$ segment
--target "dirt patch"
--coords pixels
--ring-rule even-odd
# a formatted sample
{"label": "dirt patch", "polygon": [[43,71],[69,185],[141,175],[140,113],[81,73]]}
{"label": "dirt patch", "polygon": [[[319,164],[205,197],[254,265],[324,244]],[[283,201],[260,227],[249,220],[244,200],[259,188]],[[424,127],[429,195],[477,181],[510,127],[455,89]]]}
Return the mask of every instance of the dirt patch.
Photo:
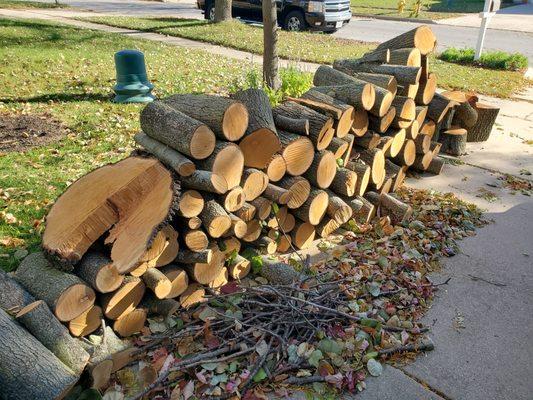
{"label": "dirt patch", "polygon": [[65,136],[68,132],[67,128],[49,114],[33,114],[25,115],[0,113],[0,152],[23,151],[55,141],[59,140]]}

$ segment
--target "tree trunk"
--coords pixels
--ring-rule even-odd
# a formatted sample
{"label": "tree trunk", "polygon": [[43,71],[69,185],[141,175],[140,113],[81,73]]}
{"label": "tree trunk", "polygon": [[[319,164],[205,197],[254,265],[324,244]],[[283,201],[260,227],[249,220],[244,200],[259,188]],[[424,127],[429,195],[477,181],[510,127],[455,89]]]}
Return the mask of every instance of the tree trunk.
{"label": "tree trunk", "polygon": [[289,175],[296,176],[302,175],[310,166],[313,160],[314,150],[313,142],[308,138],[292,133],[281,131],[279,131],[279,137],[282,145],[282,149],[281,153],[285,161],[286,171]]}
{"label": "tree trunk", "polygon": [[412,209],[409,205],[404,203],[392,196],[388,194],[381,194],[380,207],[391,219],[394,224],[398,224],[409,218],[412,214]]}
{"label": "tree trunk", "polygon": [[92,333],[98,329],[101,325],[101,320],[103,317],[102,308],[94,304],[92,307],[83,313],[79,316],[73,319],[68,322],[68,327],[70,332],[73,336],[80,337],[86,336]]}
{"label": "tree trunk", "polygon": [[328,195],[324,190],[315,189],[311,191],[309,196],[305,202],[297,209],[293,211],[294,215],[298,217],[301,220],[307,222],[312,225],[317,225],[325,214],[328,206]]}
{"label": "tree trunk", "polygon": [[451,106],[455,103],[440,94],[436,94],[431,101],[428,106],[427,116],[436,123],[440,123],[448,111]]}
{"label": "tree trunk", "polygon": [[406,167],[402,167],[397,165],[388,159],[385,162],[386,177],[389,177],[393,179],[391,190],[394,192],[401,186],[405,178],[405,173]]}
{"label": "tree trunk", "polygon": [[468,129],[467,138],[467,142],[482,142],[488,140],[494,124],[498,115],[500,109],[478,102],[474,107],[478,114],[478,117],[475,125]]}
{"label": "tree trunk", "polygon": [[[263,172],[267,175],[270,182],[277,182],[286,174],[287,170],[287,165],[285,160],[282,154],[274,154],[271,159],[267,164]],[[311,141],[308,142],[313,150],[313,146]]]}
{"label": "tree trunk", "polygon": [[224,253],[219,250],[216,244],[213,244],[210,249],[213,251],[213,257],[209,262],[203,263],[186,264],[185,267],[190,277],[200,284],[207,284],[215,279],[219,274],[224,265],[225,258]]}
{"label": "tree trunk", "polygon": [[436,37],[427,25],[422,25],[418,27],[393,38],[378,45],[377,49],[391,49],[389,50],[408,48],[417,48],[423,56],[433,51],[436,45]]}
{"label": "tree trunk", "polygon": [[276,0],[264,0],[262,3],[263,25],[263,40],[264,44],[263,55],[263,79],[268,87],[274,90],[278,90],[281,85],[280,79],[278,73],[278,60],[277,43],[278,37],[277,32],[278,30]]}
{"label": "tree trunk", "polygon": [[214,200],[208,200],[205,204],[200,216],[203,225],[206,229],[208,234],[213,238],[217,238],[222,236],[231,226],[231,220],[224,208]]}
{"label": "tree trunk", "polygon": [[4,270],[0,269],[0,308],[10,313],[15,314],[21,309],[29,304],[34,302],[35,298],[23,287],[8,274]]}
{"label": "tree trunk", "polygon": [[399,49],[394,49],[390,51],[390,58],[387,64],[402,65],[417,67],[421,67],[421,54],[419,49],[415,48],[403,48]]}
{"label": "tree trunk", "polygon": [[303,175],[311,184],[321,189],[325,189],[330,186],[335,176],[337,165],[335,156],[330,150],[323,150],[315,153],[313,161],[310,167]]}
{"label": "tree trunk", "polygon": [[431,151],[429,151],[421,154],[417,154],[411,168],[417,171],[423,172],[426,171],[430,164],[432,159],[433,159],[433,155]]}
{"label": "tree trunk", "polygon": [[[279,114],[274,114],[274,121],[277,129],[286,131],[294,133],[303,136],[309,136],[309,122],[307,119],[299,118],[291,118],[278,113]],[[289,98],[292,101],[298,102],[299,99]]]}
{"label": "tree trunk", "polygon": [[117,319],[124,315],[125,315],[134,310],[141,300],[145,292],[145,285],[141,279],[134,277],[126,276],[120,288],[116,292],[104,294],[100,297],[100,303],[105,316],[110,319]]}
{"label": "tree trunk", "polygon": [[116,290],[121,284],[123,279],[123,275],[120,275],[108,257],[98,252],[87,252],[84,256],[76,268],[76,274],[84,281],[90,284],[92,288],[101,293],[107,293]]}
{"label": "tree trunk", "polygon": [[215,15],[214,22],[218,23],[220,22],[231,21],[232,19],[232,0],[217,0],[215,3]]}
{"label": "tree trunk", "polygon": [[22,400],[49,399],[59,399],[64,397],[70,389],[77,381],[79,377],[59,360],[53,353],[44,346],[34,337],[13,320],[7,313],[0,309],[0,335],[4,343],[0,347],[0,386],[2,390],[2,398]]}
{"label": "tree trunk", "polygon": [[415,119],[418,123],[419,127],[419,132],[422,127],[426,119],[426,118],[428,107],[426,106],[417,105],[415,109],[416,110],[416,114]]}
{"label": "tree trunk", "polygon": [[415,141],[416,150],[417,154],[422,154],[426,153],[430,151],[431,141],[431,137],[427,135],[421,134],[422,135],[418,135]]}
{"label": "tree trunk", "polygon": [[418,82],[417,84],[407,85],[398,85],[397,95],[406,97],[410,98],[414,100],[415,99],[418,92],[419,86]]}
{"label": "tree trunk", "polygon": [[170,281],[172,287],[170,292],[167,296],[167,298],[175,298],[181,295],[187,288],[189,284],[188,274],[181,268],[173,264],[163,267],[161,270]]}

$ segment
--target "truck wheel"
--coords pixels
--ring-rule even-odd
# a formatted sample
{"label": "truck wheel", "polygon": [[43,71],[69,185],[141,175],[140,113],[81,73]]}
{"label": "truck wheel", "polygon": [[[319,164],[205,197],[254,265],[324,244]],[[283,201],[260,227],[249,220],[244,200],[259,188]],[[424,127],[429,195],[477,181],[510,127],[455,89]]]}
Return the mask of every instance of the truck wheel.
{"label": "truck wheel", "polygon": [[284,19],[283,28],[288,31],[301,31],[306,28],[306,24],[305,20],[304,15],[301,11],[295,10],[290,12],[286,15]]}
{"label": "truck wheel", "polygon": [[205,19],[212,21],[214,21],[215,17],[215,11],[214,2],[212,1],[206,3],[206,7],[204,15]]}

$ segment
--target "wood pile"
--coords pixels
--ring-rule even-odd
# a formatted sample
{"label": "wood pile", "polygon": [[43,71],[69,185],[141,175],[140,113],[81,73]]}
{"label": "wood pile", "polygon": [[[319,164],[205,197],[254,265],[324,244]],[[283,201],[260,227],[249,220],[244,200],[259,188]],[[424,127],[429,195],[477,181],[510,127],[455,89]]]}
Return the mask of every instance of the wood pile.
{"label": "wood pile", "polygon": [[[439,174],[444,164],[438,152],[463,153],[466,130],[476,125],[477,114],[465,96],[455,92],[436,93],[436,76],[428,70],[428,54],[435,48],[435,38],[429,27],[420,27],[380,45],[377,50],[357,60],[337,60],[332,67],[320,66],[314,77],[314,87],[299,98],[290,98],[273,109],[263,89],[248,89],[230,96],[181,94],[148,104],[140,114],[141,131],[134,137],[141,149],[120,162],[103,166],[78,179],[56,200],[47,217],[41,252],[29,255],[13,276],[0,274],[0,329],[11,345],[0,351],[14,374],[0,373],[0,385],[15,391],[23,378],[29,392],[20,398],[44,398],[34,393],[46,382],[49,398],[61,397],[86,368],[96,389],[105,385],[111,373],[129,361],[132,348],[122,338],[142,331],[149,314],[167,316],[203,301],[206,294],[249,274],[251,267],[248,248],[263,256],[309,247],[315,239],[328,237],[352,219],[366,224],[377,214],[397,224],[410,217],[412,208],[392,195],[402,184],[408,168]],[[94,333],[102,324],[106,326],[103,345],[87,348],[85,342],[74,338]],[[8,338],[21,338],[20,345],[32,351],[32,357],[12,357],[19,342]],[[26,379],[26,369],[35,363],[45,375]]]}

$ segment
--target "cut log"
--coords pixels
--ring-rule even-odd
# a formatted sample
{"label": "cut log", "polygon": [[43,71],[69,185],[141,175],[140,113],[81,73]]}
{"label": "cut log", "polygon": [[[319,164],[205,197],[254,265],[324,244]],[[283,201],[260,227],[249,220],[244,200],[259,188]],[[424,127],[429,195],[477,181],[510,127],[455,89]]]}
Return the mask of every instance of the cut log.
{"label": "cut log", "polygon": [[259,197],[255,199],[250,203],[256,208],[256,217],[261,220],[265,220],[270,214],[272,206],[272,202],[268,199],[264,197]]}
{"label": "cut log", "polygon": [[292,239],[290,235],[282,235],[284,234],[280,235],[278,240],[279,240],[277,251],[280,253],[284,253],[292,249]]}
{"label": "cut log", "polygon": [[160,101],[156,101],[148,104],[141,112],[140,117],[140,123],[142,131],[150,137],[164,144],[181,153],[198,160],[206,158],[212,153],[215,145],[215,135],[208,126],[197,120],[181,112],[174,109]]}
{"label": "cut log", "polygon": [[435,122],[429,119],[426,119],[422,126],[421,126],[419,130],[419,134],[427,135],[431,138],[432,138],[435,132],[436,126]]}
{"label": "cut log", "polygon": [[312,224],[305,222],[300,222],[299,220],[291,233],[291,239],[292,243],[296,248],[301,249],[305,249],[311,246],[315,238],[315,228]]}
{"label": "cut log", "polygon": [[336,159],[342,159],[347,150],[349,146],[348,142],[338,137],[334,137],[329,146],[328,145],[328,150],[332,152],[333,152],[334,155]]}
{"label": "cut log", "polygon": [[91,307],[94,303],[95,299],[95,292],[77,276],[52,268],[42,252],[37,252],[29,255],[22,261],[16,272],[15,279],[34,296],[45,301],[60,321],[68,321],[75,318]]}
{"label": "cut log", "polygon": [[110,326],[106,326],[100,340],[99,344],[93,348],[91,358],[87,370],[89,376],[92,383],[91,388],[100,390],[107,386],[110,379],[111,373],[117,370],[124,366],[124,362],[132,358],[123,356],[123,352],[132,348],[129,343],[117,337],[114,331]]}
{"label": "cut log", "polygon": [[228,268],[229,276],[236,280],[244,279],[249,273],[251,269],[251,262],[245,258],[238,254],[235,254],[235,256],[230,262]]}
{"label": "cut log", "polygon": [[245,166],[261,169],[265,168],[274,154],[280,151],[280,144],[275,126],[268,96],[262,89],[248,89],[234,94],[233,98],[243,103],[248,110],[249,116],[249,122],[244,137],[239,144],[244,156]]}
{"label": "cut log", "polygon": [[435,95],[437,87],[437,77],[434,73],[430,73],[426,79],[421,79],[419,85],[417,93],[415,97],[415,103],[423,105],[428,105],[432,100]]}
{"label": "cut log", "polygon": [[385,158],[383,153],[380,149],[375,149],[369,150],[365,149],[358,152],[359,158],[367,164],[371,169],[371,181],[375,184],[379,186],[382,184],[385,177],[385,170],[384,166],[385,162]]}
{"label": "cut log", "polygon": [[[377,115],[386,113],[392,100],[392,94],[384,89],[377,87],[374,89],[370,83],[365,83],[373,89],[364,89],[366,93],[360,93],[361,88],[360,88],[358,83],[348,83],[348,84],[325,86],[320,86],[313,88],[317,91],[324,93],[358,109],[366,110]],[[362,102],[362,95],[364,95],[366,99],[364,105]],[[372,106],[367,106],[372,103]]]}
{"label": "cut log", "polygon": [[331,151],[325,150],[314,153],[313,162],[307,171],[302,175],[313,185],[323,189],[328,188],[331,184],[336,173],[337,165],[335,155]]}
{"label": "cut log", "polygon": [[152,240],[150,245],[146,251],[144,252],[138,260],[139,263],[152,261],[160,255],[163,251],[166,243],[166,239],[164,235],[160,229]]}
{"label": "cut log", "polygon": [[466,153],[467,133],[465,129],[457,127],[452,127],[452,129],[446,130],[441,132],[439,140],[442,145],[441,151],[454,156],[458,156],[462,155]]}
{"label": "cut log", "polygon": [[372,149],[378,147],[381,137],[380,135],[375,133],[371,131],[369,131],[362,136],[354,139],[354,144],[357,146],[367,149]]}
{"label": "cut log", "polygon": [[260,196],[266,188],[269,181],[269,177],[263,172],[257,169],[251,168],[245,168],[241,180],[241,186],[243,190],[244,194],[244,201],[251,201]]}
{"label": "cut log", "polygon": [[[335,134],[331,129],[333,125],[333,118],[321,114],[309,108],[297,103],[289,101],[277,106],[273,110],[273,114],[280,114],[287,117],[294,118],[304,118],[309,120],[309,139],[311,140],[318,150],[326,149]],[[288,162],[286,158],[284,157],[287,163]]]}
{"label": "cut log", "polygon": [[401,186],[405,178],[405,167],[398,166],[388,159],[385,162],[386,177],[392,179],[392,185],[390,189],[394,192]]}
{"label": "cut log", "polygon": [[68,322],[68,328],[70,332],[73,336],[80,337],[86,336],[92,333],[98,329],[101,325],[101,320],[103,317],[102,308],[96,305],[94,305],[79,316],[73,319]]}
{"label": "cut log", "polygon": [[380,201],[380,208],[385,214],[391,218],[392,223],[398,224],[410,218],[412,214],[412,209],[409,205],[404,203],[393,196],[388,194],[382,194]]}
{"label": "cut log", "polygon": [[245,106],[240,102],[227,98],[219,96],[204,94],[177,94],[163,99],[163,102],[176,110],[188,115],[193,118],[206,124],[220,139],[230,141],[238,141],[243,136],[248,125],[248,112]]}
{"label": "cut log", "polygon": [[286,213],[285,217],[280,221],[282,225],[278,226],[281,231],[286,233],[290,232],[294,229],[296,221],[294,216],[290,213]]}
{"label": "cut log", "polygon": [[415,109],[416,110],[416,114],[415,119],[418,123],[419,128],[419,132],[424,123],[426,119],[427,111],[427,106],[425,106],[417,105]]}
{"label": "cut log", "polygon": [[214,200],[208,200],[205,204],[200,216],[203,226],[206,228],[207,232],[211,237],[216,238],[221,237],[231,226],[231,220],[224,208]]}
{"label": "cut log", "polygon": [[[266,174],[270,182],[277,182],[286,174],[287,170],[287,166],[286,162],[284,158],[281,154],[274,154],[271,159],[267,164],[266,168],[263,170]],[[309,141],[309,143],[312,147],[312,142]]]}
{"label": "cut log", "polygon": [[423,56],[433,51],[436,45],[436,38],[431,29],[431,28],[426,25],[421,25],[416,28],[382,43],[378,45],[377,49],[388,49],[392,50],[406,48],[417,48]]}
{"label": "cut log", "polygon": [[76,269],[76,274],[84,281],[91,285],[92,288],[102,293],[107,293],[116,290],[121,284],[123,279],[123,275],[120,275],[108,257],[98,252],[88,252],[83,257]]}
{"label": "cut log", "polygon": [[400,65],[384,64],[366,63],[362,63],[355,59],[345,59],[343,60],[335,60],[333,66],[336,69],[345,73],[345,74],[352,75],[362,72],[378,74],[390,75],[394,76],[398,84],[402,85],[415,84],[419,82],[421,71],[420,67],[415,67]]}
{"label": "cut log", "polygon": [[240,186],[237,186],[222,195],[217,196],[216,200],[222,205],[227,212],[232,212],[237,210],[241,208],[245,201],[246,201],[244,191]]}
{"label": "cut log", "polygon": [[381,137],[381,135],[378,143],[377,146],[372,148],[377,148],[383,151],[386,156],[390,156],[390,149],[394,141],[394,136],[385,136]]}
{"label": "cut log", "polygon": [[[59,259],[62,267],[67,268],[78,261],[92,244],[109,229],[109,234],[105,242],[112,245],[111,258],[119,273],[124,273],[134,268],[137,261],[146,249],[159,226],[167,220],[177,207],[176,197],[180,195],[173,182],[171,173],[157,159],[136,157],[129,157],[115,164],[106,165],[93,171],[74,182],[58,199],[48,213],[42,246],[46,252]],[[131,215],[143,216],[136,218]]]}
{"label": "cut log", "polygon": [[239,240],[234,237],[229,237],[219,242],[219,248],[223,251],[226,258],[227,259],[229,259],[232,255],[233,254],[237,254],[240,252],[241,248],[241,244],[240,240]]}
{"label": "cut log", "polygon": [[378,74],[361,72],[358,72],[353,74],[354,77],[368,82],[385,89],[392,93],[393,97],[397,91],[397,82],[395,77],[391,75]]}
{"label": "cut log", "polygon": [[187,288],[184,293],[180,296],[180,303],[183,308],[187,309],[199,303],[203,302],[207,300],[205,296],[205,290],[201,284],[195,283],[191,283]]}
{"label": "cut log", "polygon": [[435,142],[432,141],[430,146],[430,150],[431,150],[435,158],[438,154],[439,154],[441,149],[442,145],[441,143]]}
{"label": "cut log", "polygon": [[155,266],[155,261],[152,260],[148,261],[139,263],[137,267],[129,272],[130,275],[136,277],[140,277],[146,272],[148,268],[154,268]]}
{"label": "cut log", "polygon": [[251,245],[257,249],[258,249],[261,254],[270,254],[268,255],[274,254],[277,250],[277,245],[276,241],[271,238],[267,236],[262,236],[255,240],[256,241],[250,243]]}
{"label": "cut log", "polygon": [[413,164],[416,156],[416,146],[413,140],[409,140],[411,139],[405,141],[403,146],[401,150],[397,156],[392,159],[393,162],[399,165],[410,166]]}
{"label": "cut log", "polygon": [[290,198],[287,203],[287,207],[292,209],[300,207],[307,199],[311,190],[311,186],[308,180],[302,177],[296,176],[294,177],[286,177],[279,182],[279,186],[283,188],[288,190],[290,194]]}
{"label": "cut log", "polygon": [[342,163],[337,163],[344,167],[346,167],[347,164],[350,160],[356,136],[354,134],[350,134],[343,138],[348,144],[348,148],[342,160]]}
{"label": "cut log", "polygon": [[78,376],[82,373],[90,357],[77,340],[70,335],[68,330],[57,320],[44,301],[38,300],[24,307],[16,316],[17,320],[36,338],[70,369]]}
{"label": "cut log", "polygon": [[273,228],[278,229],[282,224],[288,213],[288,208],[285,206],[278,208],[277,212],[273,212],[273,217],[267,220],[267,225],[269,228]]}
{"label": "cut log", "polygon": [[262,226],[260,221],[256,219],[247,222],[247,231],[245,236],[243,236],[242,240],[246,242],[252,242],[258,239],[261,234]]}
{"label": "cut log", "polygon": [[[304,136],[309,136],[309,120],[302,118],[291,118],[278,113],[273,113],[274,121],[277,129],[282,130]],[[289,98],[290,100],[295,101],[299,99]]]}
{"label": "cut log", "polygon": [[122,337],[128,337],[140,332],[144,326],[147,318],[148,311],[145,309],[138,308],[125,315],[114,321],[113,322],[113,329],[116,333]]}
{"label": "cut log", "polygon": [[156,314],[162,316],[166,318],[176,313],[180,307],[180,303],[173,299],[168,298],[164,299],[158,299],[155,295],[151,293],[147,293],[143,299],[141,307],[147,310],[149,314]]}
{"label": "cut log", "polygon": [[[183,239],[185,243],[189,250],[196,252],[200,252],[206,250],[209,244],[209,240],[206,234],[201,230],[195,229],[197,230],[189,230],[185,231],[183,235]],[[231,218],[232,213],[229,217]]]}
{"label": "cut log", "polygon": [[193,174],[187,177],[182,177],[181,182],[183,186],[187,188],[196,189],[208,192],[220,194],[226,193],[228,189],[228,184],[224,177],[210,171],[196,170]]}
{"label": "cut log", "polygon": [[313,189],[310,194],[306,201],[297,209],[293,210],[294,215],[303,221],[310,223],[312,225],[317,225],[325,214],[328,206],[328,195],[325,191],[317,189]]}
{"label": "cut log", "polygon": [[390,107],[386,114],[382,117],[378,117],[373,115],[368,115],[369,120],[368,121],[368,128],[373,131],[380,133],[383,133],[388,130],[396,116],[396,107]]}
{"label": "cut log", "polygon": [[23,287],[8,274],[0,268],[0,308],[10,313],[15,314],[24,307],[34,302],[35,298]]}
{"label": "cut log", "polygon": [[415,99],[418,92],[419,87],[419,83],[411,85],[398,85],[397,96],[400,96],[407,97],[414,100]]}
{"label": "cut log", "polygon": [[202,210],[204,206],[204,200],[202,196],[198,191],[194,190],[185,190],[181,195],[179,199],[179,206],[178,214],[184,217],[189,218],[195,217],[199,215]]}
{"label": "cut log", "polygon": [[[358,137],[363,136],[367,132],[369,124],[369,116],[367,111],[361,108],[355,109],[354,114],[354,119],[351,131],[352,134]],[[347,135],[344,139],[346,139]]]}
{"label": "cut log", "polygon": [[291,193],[286,189],[273,184],[269,183],[266,189],[263,194],[263,198],[264,197],[278,204],[282,205],[286,205],[291,198]]}
{"label": "cut log", "polygon": [[394,106],[396,110],[396,114],[394,119],[391,125],[400,128],[405,128],[409,127],[416,116],[416,105],[414,101],[408,97],[396,96],[392,102],[392,106]]}
{"label": "cut log", "polygon": [[440,123],[448,111],[450,107],[456,104],[440,94],[436,93],[431,101],[428,106],[427,116],[436,123]]}
{"label": "cut log", "polygon": [[438,175],[441,173],[445,163],[443,158],[437,157],[433,157],[433,158],[430,163],[426,170],[426,172],[432,173],[433,174]]}
{"label": "cut log", "polygon": [[150,288],[157,298],[162,299],[166,297],[170,293],[171,289],[171,283],[169,279],[159,270],[155,268],[150,268],[141,276],[146,286]]}
{"label": "cut log", "polygon": [[418,137],[419,133],[419,124],[416,118],[408,128],[406,128],[406,137],[410,139],[414,140]]}
{"label": "cut log", "polygon": [[452,129],[452,122],[455,112],[455,108],[450,108],[444,117],[438,125],[437,128],[439,131],[439,133],[443,131]]}
{"label": "cut log", "polygon": [[359,196],[356,198],[361,201],[362,207],[355,213],[354,217],[358,220],[365,224],[370,222],[375,216],[377,211],[375,206],[369,201],[365,197]]}
{"label": "cut log", "polygon": [[463,101],[459,105],[455,107],[455,115],[454,113],[452,124],[466,129],[474,127],[477,121],[478,117],[478,111],[467,101]]}
{"label": "cut log", "polygon": [[188,274],[181,268],[174,264],[170,264],[162,268],[161,270],[170,281],[171,283],[171,290],[167,297],[169,299],[178,297],[186,290],[189,284]]}
{"label": "cut log", "polygon": [[416,150],[417,154],[422,154],[426,153],[430,151],[431,141],[431,137],[428,135],[421,134],[416,137],[415,142]]}
{"label": "cut log", "polygon": [[384,152],[387,157],[395,157],[401,150],[403,146],[406,139],[406,129],[389,129],[384,135],[392,138],[392,141],[389,147]]}
{"label": "cut log", "polygon": [[334,178],[329,188],[334,192],[340,195],[351,197],[356,194],[356,187],[358,178],[357,173],[347,168],[339,168],[336,173]]}
{"label": "cut log", "polygon": [[393,179],[390,177],[386,176],[385,180],[379,188],[375,185],[371,183],[372,184],[369,184],[368,190],[379,193],[380,194],[389,193],[392,187],[393,183]]}
{"label": "cut log", "polygon": [[210,171],[224,178],[226,181],[228,189],[232,189],[240,184],[243,171],[245,158],[240,148],[236,144],[227,142],[217,141],[212,154],[207,158],[196,163],[199,168],[205,170]]}
{"label": "cut log", "polygon": [[191,229],[198,229],[202,226],[202,222],[200,218],[198,217],[193,217],[188,219],[182,220],[184,222],[184,226],[186,226]]}
{"label": "cut log", "polygon": [[212,261],[213,255],[213,251],[210,249],[207,249],[199,251],[182,250],[178,253],[175,259],[176,262],[189,264],[198,263],[208,263]]}
{"label": "cut log", "polygon": [[426,170],[431,162],[432,158],[433,160],[433,155],[431,151],[428,151],[428,152],[416,155],[414,162],[411,167],[414,170],[422,172]]}
{"label": "cut log", "polygon": [[257,210],[256,209],[252,204],[245,202],[245,203],[241,209],[235,211],[234,214],[244,222],[248,222],[252,220],[255,216]]}
{"label": "cut log", "polygon": [[419,48],[401,48],[397,49],[390,50],[390,59],[389,64],[402,65],[417,67],[421,67],[421,54]]}
{"label": "cut log", "polygon": [[116,292],[104,294],[100,297],[100,303],[105,316],[110,319],[114,320],[133,311],[140,302],[145,292],[145,284],[141,279],[134,277],[126,276],[120,288]]}
{"label": "cut log", "polygon": [[0,335],[4,342],[0,349],[0,383],[2,398],[22,400],[49,399],[62,399],[75,384],[79,377],[59,360],[56,356],[27,331],[18,324],[4,311],[0,308]]}
{"label": "cut log", "polygon": [[350,206],[340,197],[333,192],[328,190],[327,192],[329,200],[328,201],[327,211],[326,212],[328,216],[336,221],[340,224],[346,223],[352,216],[353,212]]}
{"label": "cut log", "polygon": [[219,293],[220,292],[220,288],[228,283],[228,281],[229,275],[227,267],[223,267],[216,278],[213,281],[209,282],[207,286],[211,288],[215,293]]}
{"label": "cut log", "polygon": [[388,48],[384,48],[379,50],[376,49],[370,52],[363,54],[363,56],[359,59],[363,62],[373,62],[386,63],[390,63],[390,51]]}
{"label": "cut log", "polygon": [[221,270],[224,266],[225,256],[223,252],[219,250],[217,245],[213,244],[210,248],[212,250],[213,256],[210,262],[204,263],[186,264],[185,267],[190,277],[199,283],[203,284],[207,284],[215,279],[219,274]]}
{"label": "cut log", "polygon": [[296,176],[303,174],[310,166],[313,160],[314,148],[313,142],[306,137],[300,136],[296,134],[280,131],[279,136],[282,145],[282,149],[281,153],[285,161],[286,171],[289,175]]}
{"label": "cut log", "polygon": [[478,117],[476,123],[473,127],[468,128],[467,139],[468,142],[480,142],[488,140],[494,124],[498,115],[500,109],[489,105],[477,102],[474,107],[478,114]]}
{"label": "cut log", "polygon": [[340,224],[334,219],[327,217],[326,217],[315,227],[315,231],[317,235],[323,238],[327,238],[329,236],[338,229],[340,228],[341,224]]}
{"label": "cut log", "polygon": [[134,140],[145,149],[166,165],[167,167],[172,169],[177,172],[181,176],[189,176],[194,172],[196,168],[194,163],[183,155],[169,146],[150,137],[144,133],[140,132],[134,136]]}
{"label": "cut log", "polygon": [[356,159],[356,160],[349,162],[346,167],[350,170],[356,172],[357,178],[355,190],[355,194],[361,196],[365,193],[366,189],[371,178],[371,167]]}
{"label": "cut log", "polygon": [[225,235],[232,236],[234,236],[240,239],[241,238],[245,236],[247,231],[247,226],[246,222],[242,220],[242,219],[235,215],[230,213],[229,215],[231,219],[231,228],[227,231]]}

